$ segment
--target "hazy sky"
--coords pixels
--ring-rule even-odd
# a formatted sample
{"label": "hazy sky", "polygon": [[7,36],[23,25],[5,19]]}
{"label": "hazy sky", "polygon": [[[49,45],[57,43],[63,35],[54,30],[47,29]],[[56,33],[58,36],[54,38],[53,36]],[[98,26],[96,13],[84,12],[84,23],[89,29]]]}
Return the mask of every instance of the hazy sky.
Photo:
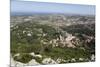
{"label": "hazy sky", "polygon": [[70,14],[68,13],[77,14],[83,14],[94,15],[95,13],[95,6],[93,5],[80,5],[70,4],[66,4],[52,3],[37,2],[27,1],[20,1],[12,0],[11,3],[11,13],[14,12],[12,13],[16,12],[20,12],[29,13],[29,12],[36,13],[34,12],[41,13],[65,13]]}

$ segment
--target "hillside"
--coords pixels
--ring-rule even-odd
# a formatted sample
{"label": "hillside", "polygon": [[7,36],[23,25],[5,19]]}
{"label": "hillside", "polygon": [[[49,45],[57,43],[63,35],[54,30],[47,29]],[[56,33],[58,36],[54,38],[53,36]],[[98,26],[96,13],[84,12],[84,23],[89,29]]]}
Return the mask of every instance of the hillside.
{"label": "hillside", "polygon": [[[54,64],[69,63],[82,62],[95,61],[95,25],[95,20],[94,16],[75,16],[57,15],[34,15],[32,16],[12,16],[11,19],[11,56],[15,61],[20,62],[24,64],[28,64],[29,63],[33,60],[35,60],[35,62],[31,64],[34,64],[32,65],[43,64]],[[35,63],[36,61],[38,63]]]}

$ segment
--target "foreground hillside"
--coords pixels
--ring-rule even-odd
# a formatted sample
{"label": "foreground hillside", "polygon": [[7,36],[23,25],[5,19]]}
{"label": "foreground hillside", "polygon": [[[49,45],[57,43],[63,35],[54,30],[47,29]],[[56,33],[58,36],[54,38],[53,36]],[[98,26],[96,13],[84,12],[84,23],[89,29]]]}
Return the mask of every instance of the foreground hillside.
{"label": "foreground hillside", "polygon": [[[56,64],[67,63],[82,62],[95,61],[95,26],[94,19],[93,17],[89,17],[73,16],[68,17],[64,16],[55,16],[50,15],[52,16],[40,16],[34,17],[34,16],[29,19],[29,17],[22,17],[22,19],[18,20],[19,17],[12,17],[11,20],[12,20],[11,25],[11,57],[14,62],[16,61],[17,62],[21,63],[25,65],[30,65],[47,64]],[[36,19],[33,19],[34,18]]]}

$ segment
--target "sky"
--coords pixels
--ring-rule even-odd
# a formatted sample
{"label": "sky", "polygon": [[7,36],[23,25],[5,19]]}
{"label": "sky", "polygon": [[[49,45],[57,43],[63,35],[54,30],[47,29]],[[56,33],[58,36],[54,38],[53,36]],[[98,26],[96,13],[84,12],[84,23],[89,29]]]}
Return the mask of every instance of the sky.
{"label": "sky", "polygon": [[63,3],[68,3],[81,4],[88,4],[91,5],[89,4],[94,5],[96,4],[96,1],[94,0],[18,0],[21,1],[33,1],[46,2],[50,2]]}
{"label": "sky", "polygon": [[62,13],[71,14],[75,14],[90,15],[95,15],[95,6],[93,5],[85,5],[73,4],[69,4],[55,3],[50,3],[42,2],[28,1],[13,0],[11,0],[11,13],[17,13],[15,12],[19,13],[23,13],[21,12],[26,13]]}

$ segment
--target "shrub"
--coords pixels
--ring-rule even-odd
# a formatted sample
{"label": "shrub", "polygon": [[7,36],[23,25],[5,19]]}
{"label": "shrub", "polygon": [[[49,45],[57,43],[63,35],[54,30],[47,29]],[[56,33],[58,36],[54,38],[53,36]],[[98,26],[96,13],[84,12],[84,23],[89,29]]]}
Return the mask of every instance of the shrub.
{"label": "shrub", "polygon": [[30,55],[26,53],[22,53],[20,56],[16,56],[15,55],[14,60],[24,63],[27,63],[34,58],[33,57],[33,56]]}

